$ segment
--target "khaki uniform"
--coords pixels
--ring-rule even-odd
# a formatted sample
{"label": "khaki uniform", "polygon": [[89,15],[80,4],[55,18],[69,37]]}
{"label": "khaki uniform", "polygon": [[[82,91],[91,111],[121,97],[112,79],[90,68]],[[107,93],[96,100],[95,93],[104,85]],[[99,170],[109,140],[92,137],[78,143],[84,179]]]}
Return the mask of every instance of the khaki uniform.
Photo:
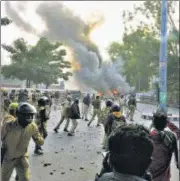
{"label": "khaki uniform", "polygon": [[33,122],[26,127],[27,128],[22,128],[17,121],[10,122],[8,122],[3,125],[1,133],[1,137],[3,142],[3,147],[5,147],[7,151],[6,152],[3,161],[1,171],[1,180],[4,181],[9,181],[12,174],[14,168],[15,168],[19,177],[19,181],[30,181],[29,161],[28,156],[27,150],[29,145],[30,139],[33,138],[34,142],[39,145],[43,145],[44,144],[44,140],[40,134],[38,130],[37,125]]}
{"label": "khaki uniform", "polygon": [[66,123],[64,129],[67,129],[69,125],[70,121],[71,120],[67,117],[69,116],[68,113],[68,108],[70,108],[71,104],[71,102],[66,100],[62,105],[61,118],[55,129],[59,129],[61,124],[63,123],[66,118]]}
{"label": "khaki uniform", "polygon": [[7,122],[15,121],[17,119],[15,117],[9,114],[6,114],[3,120],[2,124],[6,123]]}
{"label": "khaki uniform", "polygon": [[89,123],[88,122],[89,126],[93,121],[96,116],[97,116],[98,119],[97,124],[98,126],[100,124],[100,120],[101,108],[101,100],[99,99],[95,99],[97,100],[93,101],[93,105],[94,109],[93,110],[93,114],[91,119]]}
{"label": "khaki uniform", "polygon": [[[42,125],[40,125],[43,124],[43,126],[45,130],[44,130],[47,134],[47,122],[48,118],[47,120],[43,120],[43,122],[41,123],[41,118],[40,117],[36,120],[36,124],[37,124],[41,135],[43,135],[44,134],[42,129]],[[40,107],[39,106],[38,111],[40,111],[46,109],[45,111],[47,112],[45,113],[49,118],[50,112],[50,111],[49,107],[42,107],[44,106]]]}

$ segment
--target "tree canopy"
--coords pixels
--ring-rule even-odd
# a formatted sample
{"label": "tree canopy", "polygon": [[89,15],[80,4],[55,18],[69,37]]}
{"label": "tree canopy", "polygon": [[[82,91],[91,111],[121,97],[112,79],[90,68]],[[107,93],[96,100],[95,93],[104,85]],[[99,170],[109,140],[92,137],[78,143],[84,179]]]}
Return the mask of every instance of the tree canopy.
{"label": "tree canopy", "polygon": [[4,49],[9,52],[11,61],[11,63],[12,64],[3,66],[2,71],[3,75],[7,78],[17,78],[21,80],[25,80],[32,81],[36,84],[43,83],[47,85],[47,86],[53,83],[57,83],[58,78],[63,78],[64,80],[68,80],[69,76],[73,75],[72,74],[71,72],[67,72],[63,70],[71,68],[71,66],[70,62],[64,60],[64,56],[66,55],[66,50],[61,48],[63,44],[59,42],[53,43],[49,42],[47,38],[43,37],[41,37],[38,41],[35,46],[32,46],[28,45],[26,41],[22,38],[20,38],[14,41],[12,45],[2,45],[3,49]]}
{"label": "tree canopy", "polygon": [[[159,76],[159,62],[160,42],[161,8],[161,1],[145,1],[139,6],[134,6],[133,11],[124,11],[123,14],[124,27],[123,43],[118,42],[114,42],[109,46],[108,51],[112,61],[115,61],[118,56],[122,56],[124,60],[124,74],[127,78],[127,80],[131,85],[135,86],[137,91],[144,91],[149,89],[150,81],[154,75]],[[170,98],[175,92],[179,92],[179,34],[178,21],[176,12],[177,2],[175,1],[168,1],[168,50],[167,54],[168,58],[168,90]]]}

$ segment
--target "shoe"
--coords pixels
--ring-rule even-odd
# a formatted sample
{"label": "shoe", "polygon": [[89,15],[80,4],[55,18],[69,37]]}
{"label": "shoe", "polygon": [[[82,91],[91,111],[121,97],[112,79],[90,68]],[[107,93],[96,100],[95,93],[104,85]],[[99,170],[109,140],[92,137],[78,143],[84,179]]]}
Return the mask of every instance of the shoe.
{"label": "shoe", "polygon": [[19,176],[16,174],[15,180],[18,181],[19,180]]}
{"label": "shoe", "polygon": [[74,136],[74,134],[72,133],[68,133],[68,136]]}
{"label": "shoe", "polygon": [[65,132],[70,132],[66,129],[62,130]]}
{"label": "shoe", "polygon": [[40,147],[38,148],[42,151],[44,150]]}
{"label": "shoe", "polygon": [[43,154],[42,150],[38,149],[37,149],[33,152],[38,155],[42,155]]}
{"label": "shoe", "polygon": [[56,128],[53,130],[57,133],[58,133],[58,129]]}

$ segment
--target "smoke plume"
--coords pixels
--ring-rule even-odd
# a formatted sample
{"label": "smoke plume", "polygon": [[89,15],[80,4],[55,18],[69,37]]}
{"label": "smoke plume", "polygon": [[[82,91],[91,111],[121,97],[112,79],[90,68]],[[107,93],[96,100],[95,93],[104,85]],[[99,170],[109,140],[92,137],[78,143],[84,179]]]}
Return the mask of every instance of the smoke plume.
{"label": "smoke plume", "polygon": [[[126,92],[130,91],[130,86],[126,83],[125,78],[120,75],[120,68],[122,65],[122,60],[116,61],[119,63],[103,63],[99,52],[97,47],[88,41],[87,33],[89,30],[89,26],[83,21],[78,17],[74,15],[71,11],[61,4],[57,2],[53,2],[49,3],[45,2],[40,4],[36,11],[36,12],[46,24],[46,30],[39,36],[45,36],[54,41],[63,41],[71,48],[73,52],[74,60],[77,61],[80,66],[80,69],[74,72],[74,76],[80,83],[85,85],[98,91],[106,91],[121,88],[121,92]],[[30,25],[22,20],[18,15],[18,13],[13,10],[8,2],[6,4],[6,10],[8,14],[12,19],[14,23],[15,23],[26,31],[30,32],[34,32]],[[98,67],[99,63],[102,64],[100,68]]]}
{"label": "smoke plume", "polygon": [[[29,32],[33,34],[37,33],[36,32],[36,31],[30,24],[26,22],[19,16],[17,12],[12,6],[8,0],[5,4],[5,6],[8,17],[10,17],[17,26],[23,29],[27,32]],[[23,5],[25,6],[26,5],[22,2],[20,2],[24,4],[20,4],[19,7],[18,5],[19,10],[23,11],[26,9],[22,7],[24,6]]]}

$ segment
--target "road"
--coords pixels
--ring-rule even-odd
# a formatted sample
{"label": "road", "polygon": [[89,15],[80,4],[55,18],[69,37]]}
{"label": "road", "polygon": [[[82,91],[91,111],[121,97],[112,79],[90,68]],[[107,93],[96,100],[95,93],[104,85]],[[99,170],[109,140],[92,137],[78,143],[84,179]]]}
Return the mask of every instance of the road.
{"label": "road", "polygon": [[[36,156],[33,152],[34,148],[34,144],[32,141],[29,148],[30,161],[31,175],[31,181],[85,181],[89,181],[94,180],[95,174],[99,172],[101,167],[102,159],[101,150],[102,144],[101,146],[103,131],[102,127],[96,127],[94,122],[91,127],[87,127],[87,122],[79,119],[79,124],[76,133],[74,137],[68,137],[66,133],[62,131],[64,125],[62,125],[61,129],[58,134],[53,133],[53,129],[59,120],[60,113],[57,111],[51,113],[51,118],[48,123],[48,130],[49,134],[43,147],[44,151],[44,155],[40,156]],[[150,126],[150,121],[141,119],[141,115],[139,111],[137,111],[135,115],[135,119],[138,124],[142,124],[146,126]],[[172,160],[172,177],[171,181],[179,181],[179,176],[178,171],[175,166]],[[147,105],[139,104],[137,110],[143,111],[151,111],[155,107]],[[47,163],[51,164],[48,167],[43,165]],[[13,173],[13,178],[10,180],[13,181],[15,173]]]}

